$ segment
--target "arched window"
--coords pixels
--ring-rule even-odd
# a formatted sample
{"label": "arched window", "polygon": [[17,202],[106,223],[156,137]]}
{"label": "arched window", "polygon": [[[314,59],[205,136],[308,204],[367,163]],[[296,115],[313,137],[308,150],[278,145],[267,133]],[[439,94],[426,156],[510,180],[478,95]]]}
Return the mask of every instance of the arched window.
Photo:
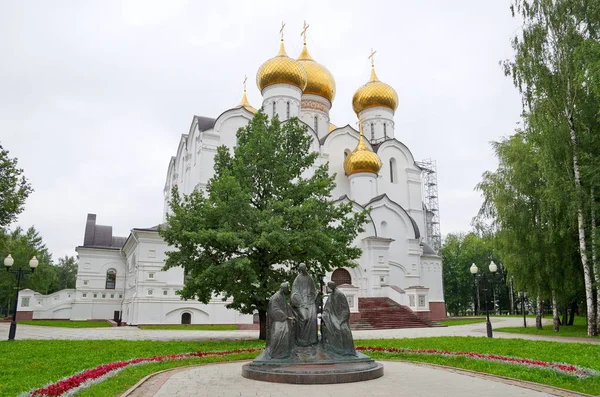
{"label": "arched window", "polygon": [[276,104],[277,103],[273,102],[272,111],[273,115],[271,116],[274,117],[276,116]]}
{"label": "arched window", "polygon": [[191,324],[191,313],[185,312],[181,314],[181,324],[183,324],[187,325]]}
{"label": "arched window", "polygon": [[385,123],[383,124],[384,130],[384,139],[387,139],[387,123]]}
{"label": "arched window", "polygon": [[380,227],[381,230],[379,231],[382,233],[380,233],[382,237],[387,237],[388,235],[388,225],[386,221],[382,221]]}
{"label": "arched window", "polygon": [[290,103],[288,100],[287,104],[286,113],[286,119],[289,119],[290,117]]}
{"label": "arched window", "polygon": [[371,140],[374,140],[375,138],[374,122],[370,124],[371,134]]}
{"label": "arched window", "polygon": [[114,269],[109,269],[106,274],[106,278],[105,289],[115,289],[116,285],[116,270]]}
{"label": "arched window", "polygon": [[315,116],[314,119],[314,130],[317,134],[318,132],[318,116]]}
{"label": "arched window", "polygon": [[397,183],[396,166],[396,160],[393,158],[392,157],[389,161],[390,173],[390,182],[393,183]]}
{"label": "arched window", "polygon": [[344,284],[349,285],[353,284],[352,283],[351,275],[350,274],[347,270],[342,268],[337,268],[333,273],[331,277],[331,281],[335,282],[337,286],[344,285]]}

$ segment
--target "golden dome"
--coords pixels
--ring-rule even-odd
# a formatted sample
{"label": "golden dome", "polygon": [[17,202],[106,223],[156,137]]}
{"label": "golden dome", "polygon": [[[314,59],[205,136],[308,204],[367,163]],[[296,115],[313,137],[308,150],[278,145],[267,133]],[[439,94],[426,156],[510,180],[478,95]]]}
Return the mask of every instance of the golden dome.
{"label": "golden dome", "polygon": [[337,127],[337,126],[332,123],[330,123],[329,126],[329,132],[331,132],[339,127]]}
{"label": "golden dome", "polygon": [[246,90],[244,87],[243,96],[240,103],[236,108],[244,108],[252,113],[256,113],[258,111],[253,107],[251,106],[247,98],[246,91]]}
{"label": "golden dome", "polygon": [[332,75],[327,68],[317,62],[312,58],[307,49],[306,43],[305,42],[303,48],[297,60],[302,65],[306,71],[308,79],[304,94],[311,94],[323,97],[332,102],[335,97],[336,89],[335,81]]}
{"label": "golden dome", "polygon": [[268,60],[262,64],[258,70],[256,78],[257,86],[261,91],[266,87],[275,84],[290,84],[298,87],[302,90],[306,89],[307,81],[307,73],[300,63],[293,59],[287,56],[284,46],[284,42],[282,38],[278,54],[275,57]]}
{"label": "golden dome", "polygon": [[344,169],[346,174],[350,175],[361,172],[377,173],[381,169],[382,163],[378,155],[370,149],[367,146],[364,142],[364,138],[362,134],[362,120],[360,123],[360,138],[357,146],[346,158],[344,162]]}
{"label": "golden dome", "polygon": [[370,80],[356,91],[353,97],[352,102],[353,109],[357,114],[366,109],[374,107],[386,107],[394,111],[397,109],[398,101],[398,96],[395,90],[390,86],[380,81],[375,72],[374,66],[372,66]]}

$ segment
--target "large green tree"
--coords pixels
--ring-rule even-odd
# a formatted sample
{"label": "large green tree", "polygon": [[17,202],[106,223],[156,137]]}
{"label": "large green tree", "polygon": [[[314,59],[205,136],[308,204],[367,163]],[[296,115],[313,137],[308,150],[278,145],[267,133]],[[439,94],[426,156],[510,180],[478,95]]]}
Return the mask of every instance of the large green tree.
{"label": "large green tree", "polygon": [[23,174],[23,170],[18,167],[17,159],[9,157],[9,152],[3,148],[0,143],[0,228],[5,228],[16,220],[17,215],[23,211],[24,202],[32,191],[31,186]]}
{"label": "large green tree", "polygon": [[168,253],[165,268],[183,267],[188,279],[181,293],[182,297],[206,303],[216,295],[232,300],[227,307],[249,314],[258,312],[260,320],[260,338],[265,339],[266,311],[269,297],[276,292],[281,282],[291,280],[298,264],[305,263],[313,275],[323,274],[338,267],[351,266],[351,260],[359,257],[361,250],[353,245],[353,241],[361,230],[367,216],[365,212],[354,213],[351,203],[332,202],[331,193],[335,186],[334,177],[329,175],[327,164],[315,166],[318,154],[310,150],[312,140],[305,128],[295,117],[282,124],[277,118],[269,119],[263,112],[258,112],[250,123],[237,131],[237,145],[231,150],[224,146],[219,147],[214,158],[214,177],[208,181],[206,192],[197,191],[183,197],[174,189],[170,207],[172,212],[167,218],[167,225],[159,231],[166,242],[177,249]]}
{"label": "large green tree", "polygon": [[[536,133],[530,140],[536,140],[541,161],[543,180],[550,187],[543,198],[541,212],[544,216],[553,213],[557,214],[563,210],[568,219],[575,218],[580,265],[582,269],[588,322],[588,336],[596,334],[595,309],[592,281],[594,264],[589,251],[595,245],[590,239],[595,219],[591,219],[590,205],[597,201],[598,188],[596,180],[592,177],[598,169],[598,94],[597,61],[593,55],[598,52],[596,44],[600,39],[600,2],[588,0],[514,0],[511,8],[514,15],[522,21],[522,28],[513,39],[514,59],[505,63],[506,73],[511,76],[522,94],[530,130]],[[565,196],[569,198],[570,205],[563,205]],[[560,235],[560,231],[549,231],[549,235]],[[548,227],[556,228],[556,224],[543,224]],[[556,286],[549,286],[554,292]]]}

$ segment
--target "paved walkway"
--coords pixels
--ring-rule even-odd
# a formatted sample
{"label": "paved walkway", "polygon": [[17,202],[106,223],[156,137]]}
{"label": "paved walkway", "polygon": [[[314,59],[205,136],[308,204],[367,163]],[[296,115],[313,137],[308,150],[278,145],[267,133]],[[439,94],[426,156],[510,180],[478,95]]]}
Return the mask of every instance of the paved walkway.
{"label": "paved walkway", "polygon": [[573,394],[519,382],[510,381],[484,375],[482,376],[454,370],[443,369],[400,362],[384,361],[384,376],[375,380],[353,383],[326,385],[297,385],[262,382],[246,379],[241,376],[242,362],[227,363],[192,367],[160,373],[146,380],[124,396],[131,397],[185,397],[189,396],[200,397],[245,397],[256,396],[299,397],[313,395],[323,397],[385,397],[397,395],[422,397],[465,396],[480,396],[493,397],[516,396],[520,397],[573,396]]}
{"label": "paved walkway", "polygon": [[[258,339],[258,330],[214,331],[176,330],[142,330],[136,327],[86,328],[68,328],[22,325],[18,325],[16,339],[38,339],[47,340],[52,339],[75,340],[106,340],[110,339],[131,340],[157,340],[161,341],[178,340],[188,341],[211,340],[233,340]],[[465,325],[445,327],[396,329],[384,330],[361,330],[353,331],[354,339],[382,339],[428,337],[443,336],[486,336],[485,322]],[[494,338],[502,338],[558,341],[567,342],[600,344],[600,339],[591,339],[532,335],[494,332]],[[506,327],[522,326],[522,319],[511,317],[492,318],[493,328]],[[0,323],[0,336],[8,335],[9,323]],[[533,320],[529,320],[533,327]]]}

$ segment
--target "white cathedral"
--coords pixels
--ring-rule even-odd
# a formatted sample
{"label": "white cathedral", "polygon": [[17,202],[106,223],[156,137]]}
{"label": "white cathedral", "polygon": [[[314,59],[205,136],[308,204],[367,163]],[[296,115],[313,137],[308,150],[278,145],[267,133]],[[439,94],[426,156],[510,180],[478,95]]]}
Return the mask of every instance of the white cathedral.
{"label": "white cathedral", "polygon": [[[330,122],[329,112],[335,99],[336,87],[332,74],[309,55],[305,33],[304,47],[296,60],[286,54],[283,37],[277,55],[263,63],[255,77],[262,96],[262,109],[268,116],[278,116],[282,122],[296,116],[307,126],[307,132],[312,138],[312,149],[319,154],[315,167],[328,162],[330,172],[336,175],[332,200],[352,203],[357,212],[366,207],[371,210],[365,230],[356,237],[354,244],[362,249],[362,254],[351,267],[337,269],[325,277],[333,279],[347,296],[354,318],[360,318],[360,298],[387,298],[428,320],[440,319],[446,315],[443,291],[441,259],[432,247],[433,236],[428,236],[427,217],[429,212],[424,199],[423,169],[416,163],[409,148],[395,137],[394,116],[399,97],[392,87],[379,80],[372,62],[370,79],[356,91],[352,99],[352,106],[360,121],[359,132],[351,126],[337,127]],[[133,228],[127,237],[112,236],[112,227],[96,224],[96,215],[88,214],[83,244],[76,248],[79,260],[76,288],[45,295],[29,290],[20,291],[19,318],[84,320],[91,319],[119,319],[128,325],[154,324],[251,324],[256,318],[226,308],[227,302],[216,296],[209,304],[182,300],[177,293],[184,285],[184,272],[180,267],[162,271],[169,248],[159,235],[157,227]],[[237,129],[248,124],[257,110],[248,103],[245,87],[241,103],[214,118],[194,116],[188,133],[181,136],[175,156],[169,160],[164,191],[164,213],[167,212],[172,187],[176,185],[182,193],[190,194],[194,189],[203,190],[213,174],[213,157],[218,146],[235,147]]]}

